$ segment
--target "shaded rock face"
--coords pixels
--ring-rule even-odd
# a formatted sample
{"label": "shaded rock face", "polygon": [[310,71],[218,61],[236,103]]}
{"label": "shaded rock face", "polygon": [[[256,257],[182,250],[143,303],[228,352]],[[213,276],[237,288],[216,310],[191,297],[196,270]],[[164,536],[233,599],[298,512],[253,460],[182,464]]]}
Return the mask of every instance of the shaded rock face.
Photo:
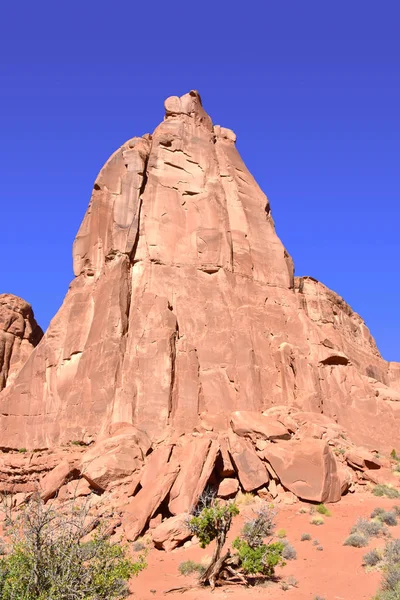
{"label": "shaded rock face", "polygon": [[[392,447],[398,438],[400,419],[400,366],[383,361],[363,320],[338,296],[310,277],[295,278],[292,260],[275,233],[269,202],[247,169],[235,147],[234,132],[214,125],[204,110],[197,91],[167,100],[165,118],[152,134],[130,140],[112,155],[96,178],[90,204],[76,238],[73,251],[75,277],[65,299],[40,345],[34,350],[14,381],[2,392],[0,426],[3,448],[45,448],[75,440],[89,442],[109,435],[110,427],[121,422],[144,430],[153,444],[191,431],[227,431],[233,411],[261,412],[280,404],[323,415],[347,429],[356,443]],[[232,449],[233,462],[243,460],[240,454]],[[260,481],[269,479],[257,466]],[[258,459],[249,449],[248,455],[255,464]],[[285,424],[274,429],[285,432]]]}
{"label": "shaded rock face", "polygon": [[43,332],[36,322],[30,305],[22,299],[16,296],[9,294],[0,294],[0,391],[15,378],[17,374],[24,364],[32,351],[37,345],[43,336]]}

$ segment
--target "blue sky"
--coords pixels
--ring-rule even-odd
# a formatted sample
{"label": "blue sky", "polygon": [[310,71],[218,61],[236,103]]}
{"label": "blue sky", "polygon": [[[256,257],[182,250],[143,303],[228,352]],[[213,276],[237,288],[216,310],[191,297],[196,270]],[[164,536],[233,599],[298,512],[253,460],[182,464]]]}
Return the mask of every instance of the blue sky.
{"label": "blue sky", "polygon": [[178,95],[197,88],[214,122],[232,128],[238,136],[238,147],[250,170],[270,199],[277,232],[294,258],[297,275],[313,275],[340,294],[365,318],[385,359],[400,360],[399,262],[400,250],[400,4],[394,1],[256,1],[152,2],[85,0],[2,3],[0,47],[0,146],[1,182],[0,291],[15,293],[32,303],[38,322],[45,328],[61,304],[72,276],[71,259],[72,242],[88,204],[94,179],[107,157],[128,138],[153,130],[163,117],[163,100],[170,95]]}

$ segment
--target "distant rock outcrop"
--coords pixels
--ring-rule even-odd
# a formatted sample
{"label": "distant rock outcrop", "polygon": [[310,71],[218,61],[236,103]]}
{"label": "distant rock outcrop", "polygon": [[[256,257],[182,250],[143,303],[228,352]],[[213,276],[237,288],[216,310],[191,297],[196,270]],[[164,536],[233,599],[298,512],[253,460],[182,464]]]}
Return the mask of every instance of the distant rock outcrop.
{"label": "distant rock outcrop", "polygon": [[[96,179],[89,207],[74,243],[74,278],[63,304],[41,342],[0,397],[1,446],[9,451],[0,483],[7,481],[12,453],[19,448],[42,449],[46,461],[61,448],[64,462],[67,444],[73,442],[80,458],[46,485],[51,495],[58,480],[66,497],[68,478],[84,478],[89,487],[121,508],[126,538],[135,539],[153,520],[158,544],[165,547],[168,530],[175,541],[186,538],[178,517],[190,510],[208,484],[214,487],[222,497],[229,497],[239,488],[274,497],[282,493],[312,501],[336,501],[370,469],[372,450],[387,451],[399,444],[400,418],[400,364],[384,362],[365,323],[339,296],[311,277],[294,277],[293,261],[275,233],[269,202],[245,166],[235,146],[235,133],[211,122],[196,91],[165,100],[165,119],[152,134],[129,140],[111,156]],[[13,480],[23,491],[36,484],[44,470],[36,465],[35,474],[22,474],[19,456]],[[161,519],[173,516],[170,526],[160,526]]]}
{"label": "distant rock outcrop", "polygon": [[16,296],[9,294],[0,294],[0,391],[15,378],[32,351],[37,345],[43,336],[43,332],[36,322],[30,305],[22,299]]}

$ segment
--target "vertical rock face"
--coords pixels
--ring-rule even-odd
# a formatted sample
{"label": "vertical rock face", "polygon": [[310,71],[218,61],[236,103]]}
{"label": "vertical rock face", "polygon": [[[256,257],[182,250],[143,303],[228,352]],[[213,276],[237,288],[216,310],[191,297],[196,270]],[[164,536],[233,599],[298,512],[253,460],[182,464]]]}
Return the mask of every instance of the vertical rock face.
{"label": "vertical rock face", "polygon": [[260,412],[276,405],[288,405],[304,411],[323,413],[349,430],[359,444],[381,443],[383,429],[388,447],[398,436],[400,420],[400,367],[383,361],[364,322],[341,298],[311,277],[294,278],[293,262],[276,234],[268,200],[247,169],[235,147],[235,133],[212,123],[202,106],[197,91],[182,96],[166,99],[165,118],[152,134],[129,140],[106,162],[95,183],[90,204],[75,241],[73,251],[75,276],[64,302],[43,339],[11,385],[2,392],[0,426],[3,447],[49,447],[72,440],[88,441],[107,434],[119,423],[129,423],[146,432],[155,445],[173,434],[229,428],[230,413],[239,410]]}
{"label": "vertical rock face", "polygon": [[0,391],[9,383],[14,379],[32,351],[42,338],[43,332],[36,322],[30,305],[19,297],[9,294],[0,294]]}

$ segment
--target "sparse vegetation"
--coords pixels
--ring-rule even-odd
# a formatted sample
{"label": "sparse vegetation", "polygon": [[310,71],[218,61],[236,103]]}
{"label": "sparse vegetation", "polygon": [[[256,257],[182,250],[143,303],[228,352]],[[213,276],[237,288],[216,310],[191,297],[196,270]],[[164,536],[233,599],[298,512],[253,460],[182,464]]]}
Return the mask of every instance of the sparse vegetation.
{"label": "sparse vegetation", "polygon": [[273,542],[272,537],[275,526],[274,521],[275,513],[265,504],[261,504],[254,512],[254,517],[246,522],[239,536],[233,541],[232,548],[236,551],[232,554],[230,549],[222,554],[228,532],[231,526],[233,517],[240,513],[236,503],[232,502],[222,504],[218,499],[208,498],[207,502],[202,501],[195,513],[188,523],[191,530],[199,539],[201,547],[205,548],[215,539],[216,543],[214,552],[210,562],[200,577],[199,582],[203,585],[210,585],[212,589],[219,583],[225,581],[247,583],[250,576],[254,576],[269,579],[273,577],[276,565],[284,564],[282,555],[285,545],[281,542]]}
{"label": "sparse vegetation", "polygon": [[322,502],[321,504],[317,505],[316,510],[318,513],[323,515],[329,517],[331,516],[331,512],[329,510]]}
{"label": "sparse vegetation", "polygon": [[236,497],[235,502],[237,506],[243,506],[252,505],[255,501],[256,497],[251,493],[245,493],[239,492]]}
{"label": "sparse vegetation", "polygon": [[353,534],[358,533],[363,535],[368,538],[373,537],[377,537],[381,535],[385,535],[387,532],[387,530],[379,519],[373,520],[368,520],[364,518],[359,518],[356,523],[351,529],[350,533]]}
{"label": "sparse vegetation", "polygon": [[350,546],[358,548],[364,547],[368,545],[368,538],[364,535],[361,533],[352,533],[344,542],[345,547],[346,546]]}
{"label": "sparse vegetation", "polygon": [[289,542],[289,541],[285,540],[283,541],[284,547],[282,553],[282,557],[286,560],[295,560],[297,557],[297,552],[293,545]]}
{"label": "sparse vegetation", "polygon": [[363,557],[363,565],[369,567],[374,567],[380,563],[382,559],[382,557],[380,553],[379,553],[377,549],[373,549],[365,554]]}
{"label": "sparse vegetation", "polygon": [[[375,600],[400,600],[400,539],[388,541],[383,552],[383,558],[377,553],[381,561],[375,563],[376,565],[381,564],[383,573],[381,584],[381,589],[375,597]],[[377,559],[372,557],[373,561]]]}
{"label": "sparse vegetation", "polygon": [[71,503],[62,513],[54,509],[51,503],[45,505],[37,493],[16,515],[5,503],[6,513],[6,532],[10,541],[8,554],[0,560],[0,599],[5,600],[64,600],[75,599],[118,600],[128,595],[128,579],[137,574],[146,566],[144,554],[134,562],[127,558],[126,550],[121,546],[111,544],[102,530],[95,532],[90,541],[81,541],[86,532],[88,513],[85,506],[81,507]]}
{"label": "sparse vegetation", "polygon": [[297,587],[298,583],[298,581],[295,577],[291,576],[289,576],[289,577],[281,582],[281,589],[285,591],[289,590],[292,587]]}
{"label": "sparse vegetation", "polygon": [[323,551],[323,546],[320,545],[316,547],[316,550],[319,551]]}
{"label": "sparse vegetation", "polygon": [[317,546],[321,543],[316,539],[314,539],[312,543],[313,543],[313,546]]}
{"label": "sparse vegetation", "polygon": [[21,453],[26,453],[27,451],[27,449],[25,448],[22,448],[18,449],[18,452]]}
{"label": "sparse vegetation", "polygon": [[372,493],[376,496],[380,497],[385,496],[389,498],[395,499],[396,498],[400,498],[400,492],[396,489],[391,486],[384,484],[378,484],[373,488]]}
{"label": "sparse vegetation", "polygon": [[286,531],[283,529],[279,529],[277,532],[277,537],[280,539],[282,539],[286,537]]}
{"label": "sparse vegetation", "polygon": [[311,535],[307,533],[303,533],[301,536],[300,541],[309,541],[313,538],[312,537]]}
{"label": "sparse vegetation", "polygon": [[181,575],[186,576],[191,575],[189,574],[197,573],[201,574],[204,573],[205,569],[204,565],[195,562],[191,560],[188,560],[183,562],[179,565],[178,569]]}
{"label": "sparse vegetation", "polygon": [[396,514],[394,511],[385,511],[378,516],[379,520],[383,522],[385,524],[389,526],[395,526],[398,524]]}
{"label": "sparse vegetation", "polygon": [[317,526],[323,525],[325,522],[322,516],[320,515],[315,515],[310,519],[310,523]]}

